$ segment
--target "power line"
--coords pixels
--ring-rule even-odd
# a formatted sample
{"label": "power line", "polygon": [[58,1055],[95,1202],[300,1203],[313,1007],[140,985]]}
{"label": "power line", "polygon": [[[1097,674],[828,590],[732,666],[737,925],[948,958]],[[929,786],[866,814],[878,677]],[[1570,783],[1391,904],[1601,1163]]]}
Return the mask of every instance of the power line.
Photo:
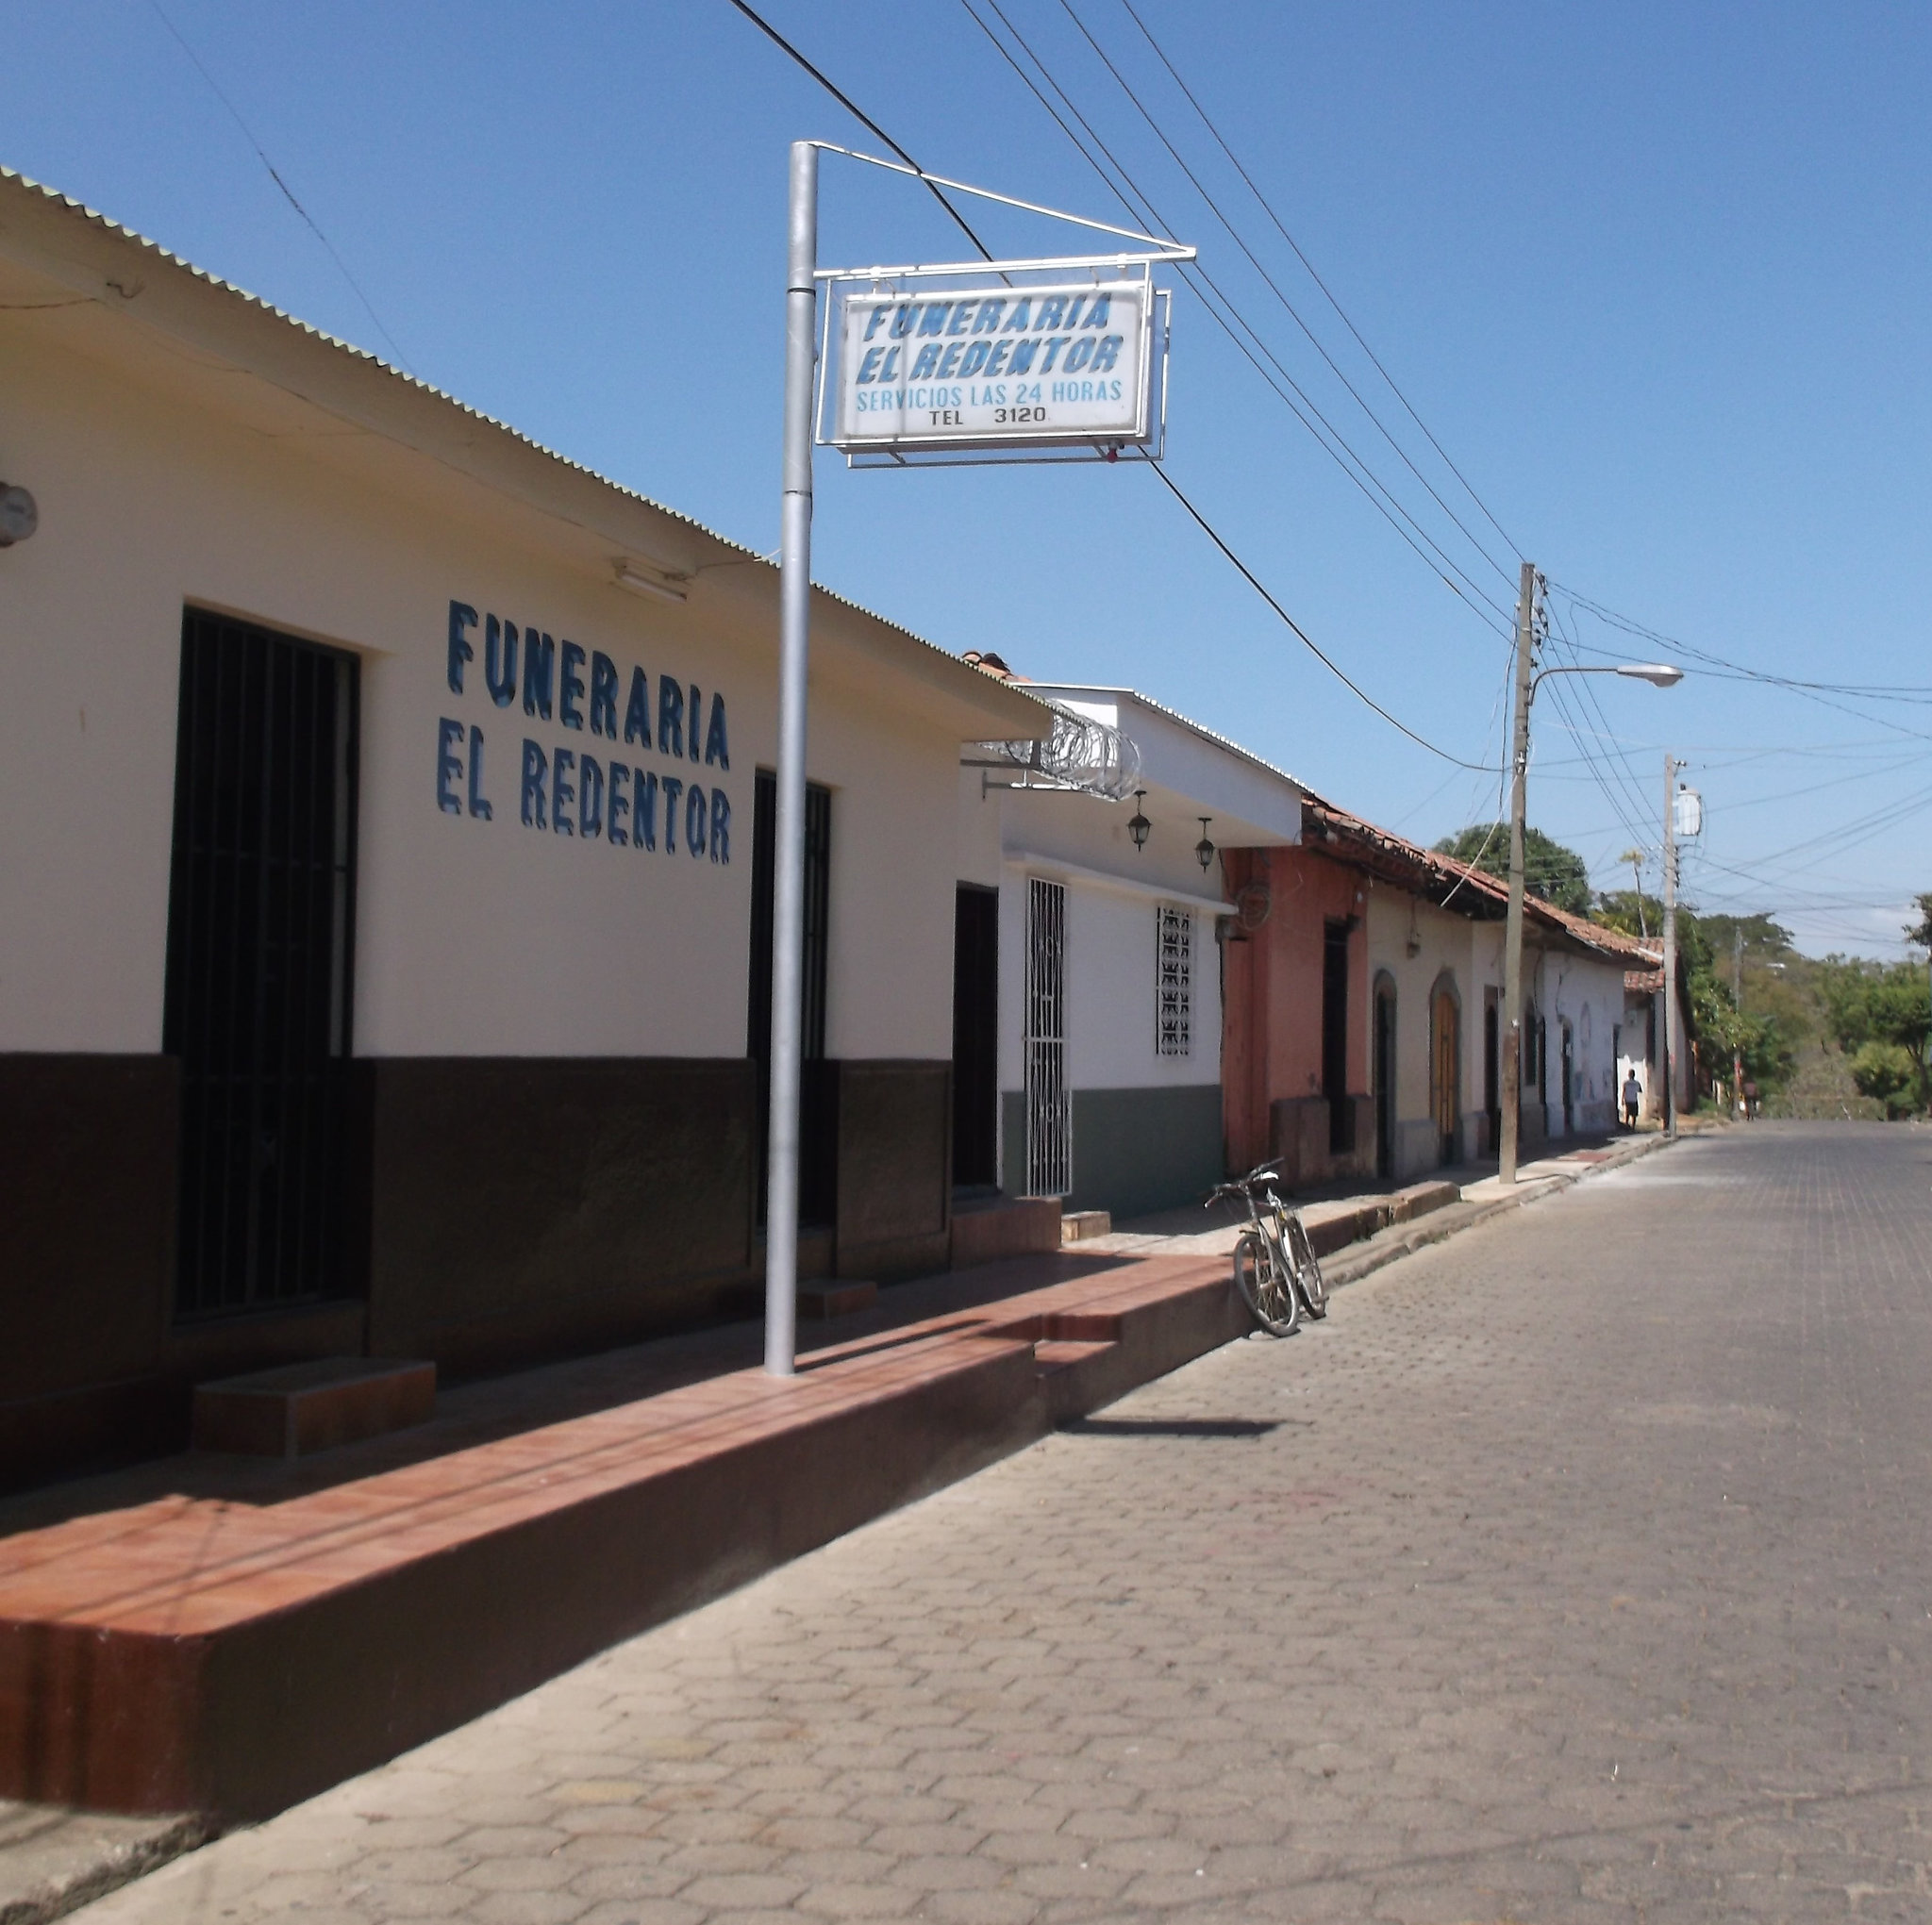
{"label": "power line", "polygon": [[[1485,773],[1493,772],[1484,765],[1469,763],[1432,743],[1401,722],[1348,676],[1299,626],[1158,462],[1148,464],[1210,540],[1304,645],[1367,706],[1413,742],[1444,760]],[[730,3],[760,27],[773,41],[909,166],[917,170],[920,164],[803,56],[741,0]],[[984,258],[991,259],[991,254],[966,227]]]}
{"label": "power line", "polygon": [[328,254],[405,373],[411,373],[408,362],[342,257],[290,187],[234,103],[160,5],[160,0],[148,0],[151,8],[232,118],[279,191]]}
{"label": "power line", "polygon": [[1468,762],[1445,751],[1409,728],[1368,694],[1307,635],[1171,478],[1160,463],[1146,464],[1224,556],[1313,655],[1364,704],[1410,740],[1442,759],[1461,768],[1487,774],[1497,772],[1486,765]]}
{"label": "power line", "polygon": [[1129,0],[1120,2],[1264,212],[1389,388],[1512,554],[1521,555],[1521,550],[1443,448],[1343,308],[1174,66]]}
{"label": "power line", "polygon": [[926,178],[921,165],[874,120],[862,111],[839,87],[744,0],[729,0],[739,12],[751,22],[852,115],[922,178],[924,184],[985,260],[993,258],[989,249],[937,184]]}
{"label": "power line", "polygon": [[[1706,672],[1722,670],[1724,678],[1743,679],[1798,690],[1868,699],[1900,699],[1932,703],[1932,685],[1842,684],[1790,677],[1739,663],[1646,626],[1563,586],[1553,584],[1575,606],[1588,611],[1610,626],[1707,665]],[[1615,651],[1593,649],[1590,652],[1614,656]]]}
{"label": "power line", "polygon": [[[1506,639],[1512,619],[1458,567],[1324,416],[1212,275],[1197,262],[1179,270],[1202,296],[1204,307],[1294,416],[1432,571]],[[1136,219],[1161,227],[1168,224],[995,0],[985,2],[1108,163],[1101,165],[969,0],[960,0],[967,13],[1124,207]],[[1257,349],[1274,371],[1273,374],[1257,360]],[[1125,192],[1108,171],[1108,165],[1125,185]],[[1481,616],[1476,602],[1491,610],[1491,618]],[[1422,543],[1436,556],[1432,563]]]}
{"label": "power line", "polygon": [[1514,586],[1512,573],[1495,560],[1428,480],[1346,374],[1229,219],[1069,1],[1059,0],[1062,8],[1195,191],[1333,373],[1403,462],[1463,536],[1507,585]]}

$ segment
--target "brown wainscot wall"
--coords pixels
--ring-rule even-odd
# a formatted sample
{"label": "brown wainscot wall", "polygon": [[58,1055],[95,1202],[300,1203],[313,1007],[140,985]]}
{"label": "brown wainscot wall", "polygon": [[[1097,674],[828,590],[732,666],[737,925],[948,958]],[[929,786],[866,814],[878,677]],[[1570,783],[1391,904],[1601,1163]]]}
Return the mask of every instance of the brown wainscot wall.
{"label": "brown wainscot wall", "polygon": [[1331,1152],[1331,1106],[1328,1099],[1320,1095],[1276,1099],[1270,1106],[1271,1137],[1269,1154],[1281,1168],[1284,1183],[1291,1188],[1309,1187],[1357,1176],[1372,1177],[1374,1170],[1374,1101],[1372,1095],[1355,1094],[1342,1100],[1353,1109],[1353,1149]]}
{"label": "brown wainscot wall", "polygon": [[[0,1348],[0,1487],[18,1487],[92,1466],[185,1449],[194,1383],[312,1357],[363,1353],[432,1359],[445,1380],[488,1374],[756,1312],[762,1260],[752,1220],[754,1070],[748,1059],[371,1058],[353,1065],[347,1237],[353,1253],[339,1300],[180,1324],[173,1319],[180,1099],[177,1063],[161,1055],[0,1054],[0,1286],[8,1338]],[[950,1065],[943,1061],[846,1061],[835,1067],[838,1187],[831,1266],[839,1275],[888,1282],[946,1269],[950,1259]]]}

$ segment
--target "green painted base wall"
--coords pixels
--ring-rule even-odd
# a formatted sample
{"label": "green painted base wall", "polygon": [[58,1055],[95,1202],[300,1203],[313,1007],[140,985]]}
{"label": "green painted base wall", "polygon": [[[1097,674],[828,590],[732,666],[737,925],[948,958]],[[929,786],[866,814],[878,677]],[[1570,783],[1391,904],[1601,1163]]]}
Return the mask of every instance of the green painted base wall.
{"label": "green painted base wall", "polygon": [[[1106,1209],[1119,1220],[1198,1201],[1224,1175],[1222,1099],[1219,1086],[1074,1091],[1074,1190],[1065,1203],[1068,1209]],[[1024,1099],[1020,1091],[1002,1092],[1003,1189],[1009,1195],[1025,1194]]]}

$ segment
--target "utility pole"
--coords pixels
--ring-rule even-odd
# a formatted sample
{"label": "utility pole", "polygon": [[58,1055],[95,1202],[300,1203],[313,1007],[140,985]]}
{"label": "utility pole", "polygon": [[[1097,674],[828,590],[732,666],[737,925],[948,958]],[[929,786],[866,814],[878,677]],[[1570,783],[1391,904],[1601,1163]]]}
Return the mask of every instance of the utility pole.
{"label": "utility pole", "polygon": [[1517,1182],[1522,1072],[1522,959],[1524,908],[1524,847],[1529,713],[1534,677],[1535,610],[1537,579],[1535,565],[1525,560],[1522,565],[1517,622],[1508,892],[1506,938],[1499,1178],[1505,1186]]}
{"label": "utility pole", "polygon": [[1678,1056],[1675,918],[1677,871],[1674,822],[1675,777],[1679,765],[1667,752],[1664,759],[1663,877],[1663,950],[1664,1003],[1663,1073],[1664,1088],[1662,1117],[1666,1138],[1675,1139],[1677,1121],[1673,1072]]}
{"label": "utility pole", "polygon": [[774,1376],[794,1375],[802,1027],[805,804],[812,503],[812,393],[816,346],[816,233],[818,147],[802,140],[791,144],[790,161],[785,385],[782,445],[779,710],[777,753],[767,1199],[765,1369]]}
{"label": "utility pole", "polygon": [[[1741,1020],[1741,972],[1742,940],[1741,922],[1734,926],[1733,981],[1734,998],[1734,1018]],[[1741,1038],[1740,1032],[1734,1043],[1734,1076],[1732,1093],[1734,1113],[1740,1108],[1744,1108],[1748,1117],[1748,1108],[1743,1102],[1743,1074],[1741,1059]]]}

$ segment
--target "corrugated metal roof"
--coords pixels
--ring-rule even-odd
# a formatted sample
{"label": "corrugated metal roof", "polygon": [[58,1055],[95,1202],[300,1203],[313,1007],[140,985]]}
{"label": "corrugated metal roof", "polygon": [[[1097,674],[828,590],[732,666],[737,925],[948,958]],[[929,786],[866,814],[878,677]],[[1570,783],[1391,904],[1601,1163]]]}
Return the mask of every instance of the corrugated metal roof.
{"label": "corrugated metal roof", "polygon": [[[13,169],[0,166],[0,187],[34,194],[162,263],[346,357],[374,368],[398,384],[513,440],[561,468],[583,476],[618,496],[654,510],[741,556],[776,572],[776,565],[760,554],[665,504],[617,482],[398,367],[372,352],[317,327],[175,254],[156,241],[82,202]],[[814,592],[943,657],[950,664],[958,664],[959,656],[846,596],[814,582]]]}

